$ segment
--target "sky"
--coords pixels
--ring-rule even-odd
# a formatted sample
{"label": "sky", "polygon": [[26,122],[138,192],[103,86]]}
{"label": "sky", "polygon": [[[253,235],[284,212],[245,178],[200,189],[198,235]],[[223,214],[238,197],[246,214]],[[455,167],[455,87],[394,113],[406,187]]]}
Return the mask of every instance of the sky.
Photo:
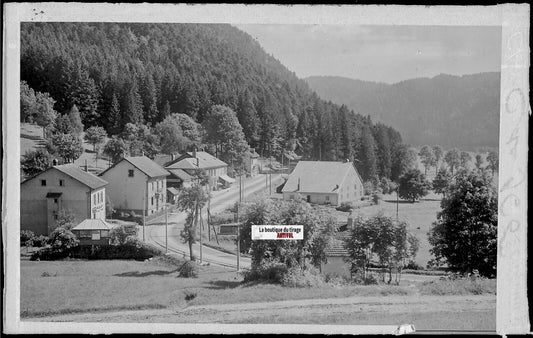
{"label": "sky", "polygon": [[494,71],[500,71],[501,49],[501,26],[394,26],[318,25],[248,24],[236,26],[256,39],[267,53],[271,54],[300,78],[311,76],[339,76],[368,81],[394,83],[404,80],[423,77],[432,77],[442,73],[454,75],[460,75]]}

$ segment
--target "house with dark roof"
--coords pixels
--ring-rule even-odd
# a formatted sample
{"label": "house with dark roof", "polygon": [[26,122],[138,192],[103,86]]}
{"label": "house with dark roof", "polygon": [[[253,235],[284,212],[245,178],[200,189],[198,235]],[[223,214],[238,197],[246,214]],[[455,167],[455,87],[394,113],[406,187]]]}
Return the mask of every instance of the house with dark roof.
{"label": "house with dark roof", "polygon": [[188,152],[182,155],[165,165],[165,169],[169,171],[173,176],[168,179],[174,187],[174,182],[178,182],[178,187],[184,186],[191,183],[194,178],[195,173],[199,170],[204,170],[209,178],[209,184],[212,190],[217,190],[220,185],[227,186],[236,181],[227,175],[228,164],[220,160],[214,156],[204,151],[192,152]]}
{"label": "house with dark roof", "polygon": [[134,156],[130,157],[125,157],[100,174],[102,178],[109,182],[108,189],[108,195],[113,205],[114,209],[120,212],[129,212],[133,211],[135,214],[148,216],[163,211],[165,207],[166,199],[166,178],[169,172],[146,156]]}
{"label": "house with dark roof", "polygon": [[20,192],[20,220],[21,230],[30,230],[37,234],[47,235],[57,227],[58,213],[62,210],[67,210],[74,215],[76,223],[86,219],[105,219],[106,186],[108,182],[93,174],[82,170],[74,164],[66,164],[54,166],[22,182]]}
{"label": "house with dark roof", "polygon": [[353,163],[349,162],[319,161],[299,161],[283,187],[282,192],[284,200],[299,198],[304,198],[308,203],[324,204],[328,204],[336,206],[346,202],[354,202],[359,201],[363,195],[363,185],[362,180]]}

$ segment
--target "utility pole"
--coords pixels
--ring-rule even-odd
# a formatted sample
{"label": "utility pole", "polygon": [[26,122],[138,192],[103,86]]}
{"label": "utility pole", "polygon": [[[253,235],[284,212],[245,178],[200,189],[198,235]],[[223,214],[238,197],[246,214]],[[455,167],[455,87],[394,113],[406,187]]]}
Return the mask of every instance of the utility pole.
{"label": "utility pole", "polygon": [[270,168],[269,173],[270,183],[269,192],[271,196],[272,194],[272,162],[271,145],[269,148],[269,152]]}
{"label": "utility pole", "polygon": [[[197,176],[197,187],[196,206],[195,227],[195,228],[198,227],[199,207],[200,180],[199,173],[199,160],[196,156],[196,162],[197,166],[196,170]],[[202,263],[202,232],[201,225],[199,230],[200,234],[200,238],[199,242],[200,246],[200,263]]]}
{"label": "utility pole", "polygon": [[166,202],[165,205],[165,253],[168,253],[168,206]]}
{"label": "utility pole", "polygon": [[[145,199],[146,201],[146,194],[147,188],[145,185],[145,191],[143,193],[143,199],[142,197],[143,205],[143,243],[145,240],[145,230],[146,222],[145,217],[146,211],[145,213],[146,207],[145,203],[146,205]],[[146,184],[148,184],[147,182]]]}
{"label": "utility pole", "polygon": [[398,224],[398,217],[399,201],[399,185],[396,189],[397,195],[397,201],[396,216],[396,220]]}
{"label": "utility pole", "polygon": [[240,205],[238,203],[237,208],[237,271],[240,271],[240,230],[239,213],[239,209]]}

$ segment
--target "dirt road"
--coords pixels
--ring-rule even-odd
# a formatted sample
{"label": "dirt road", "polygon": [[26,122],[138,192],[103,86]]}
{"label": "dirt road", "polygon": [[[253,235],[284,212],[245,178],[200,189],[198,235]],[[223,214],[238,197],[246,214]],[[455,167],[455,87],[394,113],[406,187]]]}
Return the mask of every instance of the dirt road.
{"label": "dirt road", "polygon": [[364,325],[397,325],[407,323],[414,324],[417,330],[495,330],[496,296],[481,296],[396,296],[360,297],[296,300],[270,302],[189,306],[163,309],[63,315],[43,318],[29,318],[25,320],[37,321],[116,322],[182,323],[224,323],[257,324],[303,324]]}

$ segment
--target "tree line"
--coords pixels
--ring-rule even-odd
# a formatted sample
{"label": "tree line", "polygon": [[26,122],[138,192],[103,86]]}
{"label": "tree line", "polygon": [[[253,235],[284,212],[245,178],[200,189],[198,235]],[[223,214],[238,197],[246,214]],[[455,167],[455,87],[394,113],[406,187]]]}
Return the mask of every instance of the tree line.
{"label": "tree line", "polygon": [[[158,143],[146,133],[171,135],[183,141],[177,149],[170,143],[159,144],[159,151],[189,150],[203,141],[215,152],[219,151],[231,158],[236,154],[225,145],[216,142],[209,131],[217,133],[205,122],[213,106],[223,106],[234,112],[246,143],[263,155],[281,156],[283,151],[292,150],[309,160],[352,160],[365,180],[375,176],[396,180],[405,169],[404,157],[407,147],[403,145],[401,135],[391,127],[379,123],[374,124],[370,119],[346,108],[320,99],[306,84],[265,51],[247,34],[230,25],[196,24],[73,23],[22,23],[21,28],[21,78],[30,89],[54,100],[52,108],[60,115],[65,115],[76,105],[85,129],[101,126],[115,142],[110,148],[119,148],[135,135],[136,140],[143,140],[146,146],[132,145],[149,155],[155,149],[151,143]],[[194,123],[207,128],[207,136],[199,138],[186,132],[196,133]],[[20,120],[31,121],[31,115],[23,113]],[[242,149],[241,139],[235,146]]]}

